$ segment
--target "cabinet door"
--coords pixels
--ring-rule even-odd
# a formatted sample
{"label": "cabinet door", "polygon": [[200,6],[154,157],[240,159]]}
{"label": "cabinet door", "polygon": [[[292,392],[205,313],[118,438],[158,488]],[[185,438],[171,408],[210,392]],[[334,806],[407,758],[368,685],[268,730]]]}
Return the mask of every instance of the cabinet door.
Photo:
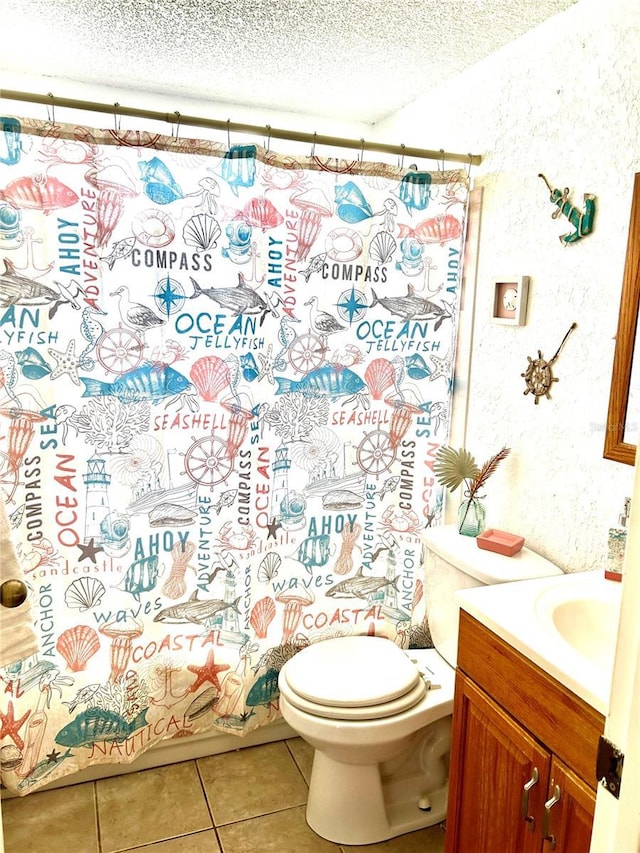
{"label": "cabinet door", "polygon": [[567,767],[554,757],[552,761],[551,773],[542,831],[545,838],[543,849],[544,853],[549,853],[552,849],[557,853],[588,853],[590,845],[595,807],[596,793]]}
{"label": "cabinet door", "polygon": [[459,671],[456,677],[456,703],[454,707],[446,844],[446,853],[540,853],[541,839],[539,822],[543,812],[551,761],[550,754],[480,689]]}

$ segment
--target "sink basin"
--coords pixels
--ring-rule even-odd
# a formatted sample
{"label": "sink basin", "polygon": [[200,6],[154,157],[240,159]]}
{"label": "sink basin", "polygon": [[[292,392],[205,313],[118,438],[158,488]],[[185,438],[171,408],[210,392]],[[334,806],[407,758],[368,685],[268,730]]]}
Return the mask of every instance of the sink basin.
{"label": "sink basin", "polygon": [[552,584],[538,595],[536,602],[537,615],[546,629],[553,630],[579,654],[601,669],[608,669],[612,667],[615,650],[621,598],[621,584],[596,578],[577,581],[569,585],[561,583]]}
{"label": "sink basin", "polygon": [[603,603],[592,599],[581,599],[562,603],[556,606],[553,611],[553,622],[560,635],[578,652],[593,661],[596,665],[604,667],[611,663],[615,646],[617,625],[619,610],[612,602]]}
{"label": "sink basin", "polygon": [[457,597],[462,608],[605,716],[608,710],[621,600],[621,583],[606,580],[601,571],[587,571],[474,588],[458,592]]}

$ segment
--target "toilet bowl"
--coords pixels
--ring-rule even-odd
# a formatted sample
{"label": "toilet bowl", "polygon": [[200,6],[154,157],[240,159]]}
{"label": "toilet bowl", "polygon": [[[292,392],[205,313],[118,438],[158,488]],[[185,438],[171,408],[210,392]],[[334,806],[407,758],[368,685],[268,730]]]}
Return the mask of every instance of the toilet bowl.
{"label": "toilet bowl", "polygon": [[307,823],[317,834],[336,843],[366,845],[437,823],[445,818],[450,744],[450,728],[454,687],[454,671],[433,649],[405,652],[387,638],[363,636],[350,636],[326,640],[307,647],[284,665],[279,676],[281,714],[291,727],[315,749],[307,806]]}
{"label": "toilet bowl", "polygon": [[514,558],[480,550],[473,538],[459,535],[456,525],[427,531],[424,536],[426,610],[435,648],[404,651],[390,639],[372,636],[347,636],[320,641],[305,648],[284,664],[279,674],[280,708],[285,721],[315,749],[307,803],[307,823],[317,834],[334,843],[361,845],[375,843],[437,823],[446,817],[448,770],[457,647],[458,608],[455,591],[469,587],[562,573],[558,567],[525,547]]}

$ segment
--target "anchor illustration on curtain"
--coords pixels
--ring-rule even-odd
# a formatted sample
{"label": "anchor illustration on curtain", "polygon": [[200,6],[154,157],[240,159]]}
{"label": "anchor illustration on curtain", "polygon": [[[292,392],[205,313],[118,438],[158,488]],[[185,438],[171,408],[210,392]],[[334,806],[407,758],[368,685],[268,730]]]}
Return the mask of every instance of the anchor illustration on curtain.
{"label": "anchor illustration on curtain", "polygon": [[406,648],[431,645],[423,599],[420,532],[442,518],[442,489],[433,478],[433,458],[447,439],[467,184],[465,171],[426,172],[373,163],[279,155],[253,144],[227,148],[215,142],[57,125],[3,117],[0,162],[0,483],[28,587],[41,651],[0,670],[0,760],[4,786],[21,795],[90,764],[130,761],[158,740],[215,728],[242,735],[278,716],[278,672],[285,661],[306,645],[337,634],[382,634]]}

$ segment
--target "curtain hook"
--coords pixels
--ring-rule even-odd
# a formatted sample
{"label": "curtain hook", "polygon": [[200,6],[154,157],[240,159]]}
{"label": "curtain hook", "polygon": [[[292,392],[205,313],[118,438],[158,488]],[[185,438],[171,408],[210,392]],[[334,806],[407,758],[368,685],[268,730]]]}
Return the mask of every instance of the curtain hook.
{"label": "curtain hook", "polygon": [[116,110],[120,107],[119,103],[115,102],[114,105],[114,129],[117,134],[120,130],[120,118]]}
{"label": "curtain hook", "polygon": [[267,124],[266,129],[268,133],[266,148],[266,153],[270,153],[271,133],[271,129],[272,131],[271,125]]}
{"label": "curtain hook", "polygon": [[472,163],[473,163],[473,157],[472,153],[468,152],[469,161],[467,169],[467,177],[468,181],[470,179]]}
{"label": "curtain hook", "polygon": [[314,131],[313,136],[313,141],[310,156],[313,158],[315,155],[317,132]]}
{"label": "curtain hook", "polygon": [[179,138],[180,122],[181,115],[180,112],[176,110],[174,114],[176,118],[175,131],[172,124],[171,134],[172,138],[177,142]]}
{"label": "curtain hook", "polygon": [[398,163],[398,168],[403,170],[404,166],[405,150],[406,146],[403,142],[400,145],[402,152],[401,158],[399,158]]}
{"label": "curtain hook", "polygon": [[361,146],[360,153],[358,159],[358,163],[363,163],[364,156],[365,140],[364,138],[361,138],[360,143],[361,141]]}
{"label": "curtain hook", "polygon": [[444,163],[445,165],[445,151],[442,147],[440,150],[441,158],[441,164],[439,161],[438,166],[439,170],[442,174],[443,173],[445,169]]}
{"label": "curtain hook", "polygon": [[47,119],[50,125],[55,125],[55,102],[53,93],[49,92],[48,96],[51,100],[50,108],[47,104]]}
{"label": "curtain hook", "polygon": [[230,132],[230,128],[231,120],[227,118],[227,130],[228,148],[230,151],[231,147]]}

